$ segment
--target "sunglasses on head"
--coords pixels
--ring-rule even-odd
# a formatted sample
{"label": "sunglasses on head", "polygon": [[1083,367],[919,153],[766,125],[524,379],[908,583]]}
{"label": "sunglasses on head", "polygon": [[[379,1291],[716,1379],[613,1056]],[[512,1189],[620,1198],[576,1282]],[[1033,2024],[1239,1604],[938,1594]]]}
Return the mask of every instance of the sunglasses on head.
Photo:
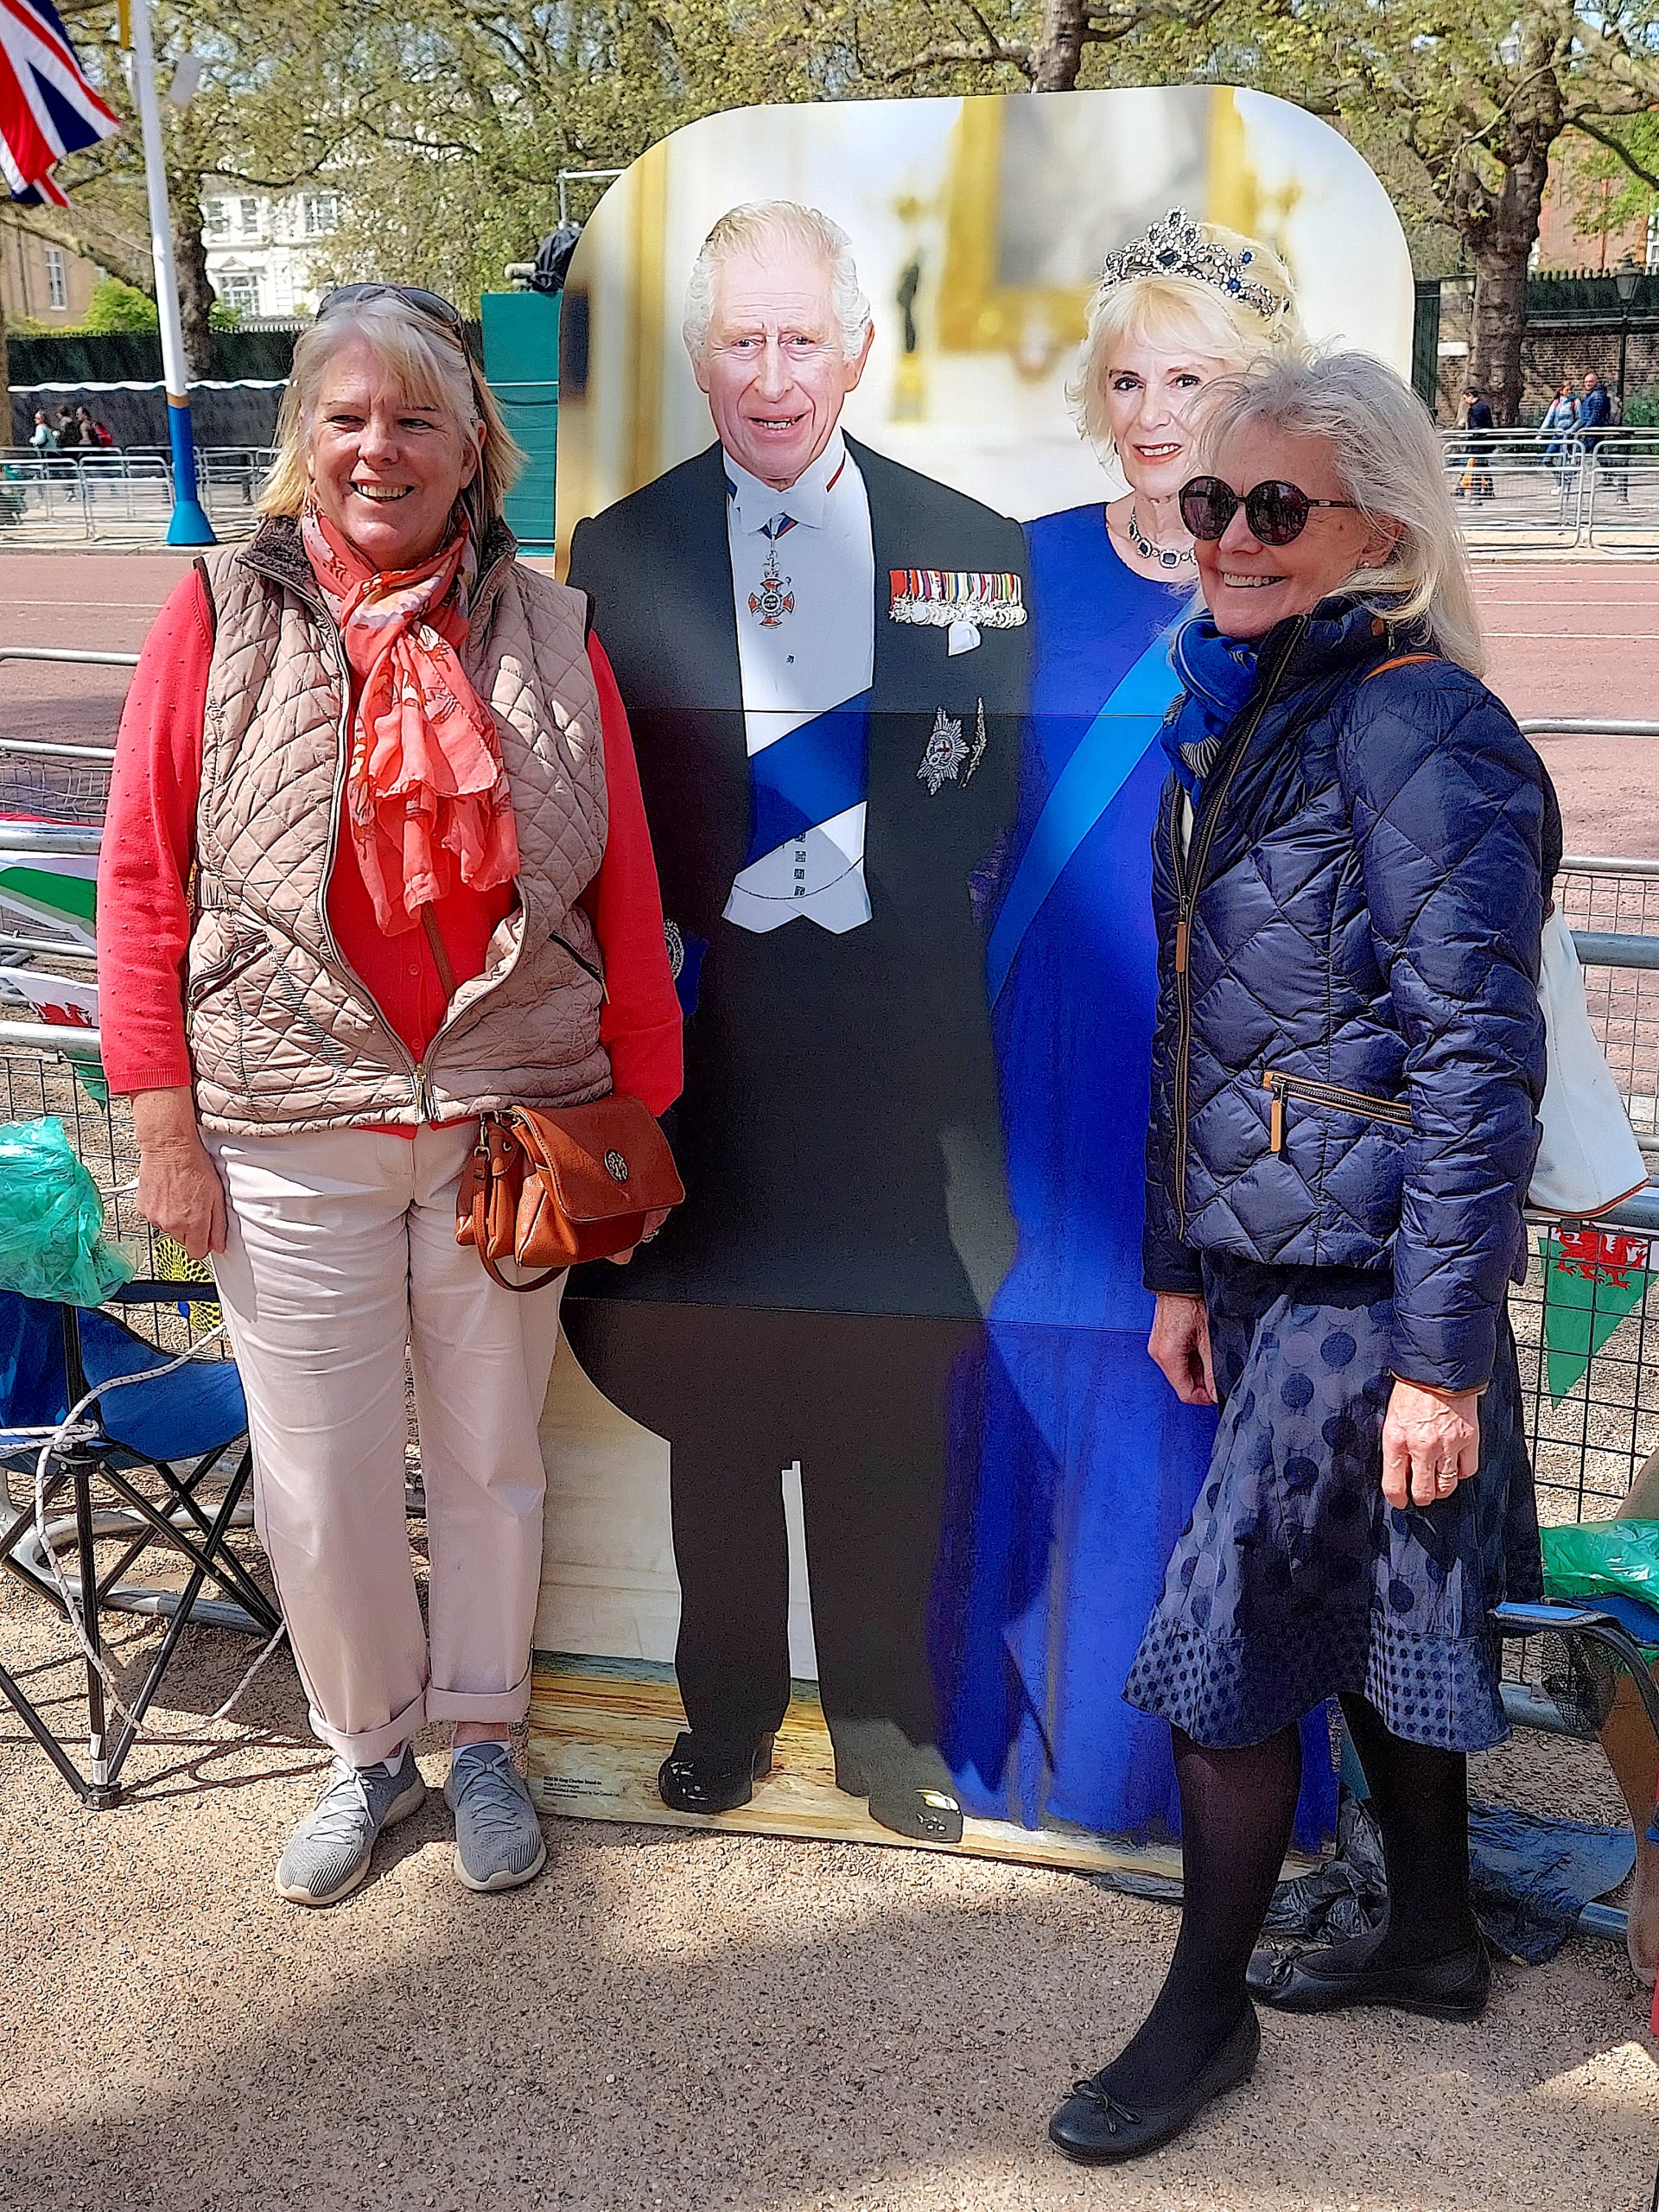
{"label": "sunglasses on head", "polygon": [[363,283],[334,288],[321,299],[315,312],[318,321],[339,308],[378,297],[394,296],[416,308],[456,336],[466,348],[464,321],[460,311],[450,302],[431,291],[416,287],[379,283]]}
{"label": "sunglasses on head", "polygon": [[1205,475],[1189,480],[1179,494],[1179,511],[1185,526],[1195,540],[1211,542],[1221,539],[1241,505],[1250,531],[1262,543],[1281,546],[1292,543],[1305,530],[1313,509],[1319,508],[1356,509],[1357,502],[1313,499],[1294,483],[1280,480],[1262,481],[1242,496],[1219,477]]}

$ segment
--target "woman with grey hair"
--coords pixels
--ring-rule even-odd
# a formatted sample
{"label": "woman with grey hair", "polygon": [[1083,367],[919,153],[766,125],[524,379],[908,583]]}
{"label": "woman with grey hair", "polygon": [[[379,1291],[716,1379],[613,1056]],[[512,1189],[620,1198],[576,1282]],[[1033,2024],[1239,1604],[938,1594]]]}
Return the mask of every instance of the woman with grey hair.
{"label": "woman with grey hair", "polygon": [[[527,1707],[545,1484],[537,1426],[558,1336],[559,1284],[518,1297],[455,1241],[456,1186],[486,1112],[511,1104],[572,1105],[620,1089],[662,1113],[680,1088],[680,1030],[655,874],[626,717],[582,596],[520,565],[501,508],[518,461],[450,302],[416,289],[367,283],[331,292],[298,342],[255,539],[195,563],[146,640],[121,723],[98,888],[105,1065],[114,1090],[131,1096],[143,1212],[213,1271],[248,1399],[258,1520],[316,1733],[335,1754],[327,1786],[282,1854],[276,1886],[296,1904],[328,1905],[362,1881],[377,1834],[423,1802],[411,1739],[428,1720],[454,1725],[446,1794],[456,1817],[455,1871],[471,1890],[510,1888],[538,1872],[546,1850],[509,1738]],[[431,1573],[423,1622],[405,1526],[405,1349],[411,1354]]]}
{"label": "woman with grey hair", "polygon": [[[1298,2012],[1380,2003],[1444,2020],[1472,2020],[1486,2004],[1490,1970],[1469,1904],[1465,1756],[1504,1737],[1491,1608],[1541,1590],[1540,1547],[1505,1289],[1525,1260],[1522,1212],[1545,1074],[1537,982],[1541,920],[1560,847],[1559,819],[1540,760],[1480,677],[1480,632],[1433,429],[1408,387],[1370,356],[1344,353],[1313,363],[1282,359],[1218,387],[1202,442],[1206,465],[1181,490],[1208,610],[1179,632],[1173,652],[1185,690],[1165,730],[1170,764],[1153,852],[1160,981],[1147,1151],[1145,1278],[1157,1301],[1149,1351],[1181,1402],[1221,1411],[1208,1482],[1174,1552],[1124,1695],[1171,1726],[1181,1808],[1185,1889],[1181,1930],[1163,1991],[1124,2051],[1075,2089],[1051,2121],[1051,2139],[1078,2161],[1112,2163],[1157,2148],[1255,2068],[1260,2037],[1253,1999]],[[1385,1850],[1390,1905],[1379,1930],[1294,1959],[1253,1953],[1288,1840],[1300,1781],[1301,1717],[1336,1696],[1364,1768]]]}

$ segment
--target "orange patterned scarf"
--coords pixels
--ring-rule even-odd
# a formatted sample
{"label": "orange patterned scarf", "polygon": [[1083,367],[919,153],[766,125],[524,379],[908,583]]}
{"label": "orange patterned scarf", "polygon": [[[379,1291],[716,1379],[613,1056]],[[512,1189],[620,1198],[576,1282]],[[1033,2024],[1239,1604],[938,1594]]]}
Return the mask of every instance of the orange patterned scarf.
{"label": "orange patterned scarf", "polygon": [[467,636],[467,592],[476,563],[465,524],[427,562],[405,570],[375,571],[314,507],[302,519],[302,543],[360,687],[352,724],[347,784],[348,817],[361,870],[380,930],[391,937],[412,930],[422,908],[448,894],[459,881],[479,891],[512,881],[519,868],[515,819],[494,721],[462,670],[458,650]]}

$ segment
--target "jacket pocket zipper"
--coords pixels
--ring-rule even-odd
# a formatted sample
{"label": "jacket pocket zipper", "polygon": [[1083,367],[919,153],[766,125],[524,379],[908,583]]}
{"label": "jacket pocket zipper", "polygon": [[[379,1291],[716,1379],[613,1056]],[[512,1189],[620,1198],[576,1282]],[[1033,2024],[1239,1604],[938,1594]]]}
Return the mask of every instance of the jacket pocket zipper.
{"label": "jacket pocket zipper", "polygon": [[223,990],[254,963],[269,947],[263,942],[250,945],[245,941],[189,985],[186,1011],[193,1014],[209,996]]}
{"label": "jacket pocket zipper", "polygon": [[603,974],[600,968],[588,960],[556,931],[549,931],[550,941],[558,944],[575,963],[599,985],[603,1003],[609,1003],[609,995]]}
{"label": "jacket pocket zipper", "polygon": [[1276,1154],[1283,1151],[1287,1103],[1293,1096],[1312,1106],[1342,1112],[1409,1130],[1413,1123],[1409,1104],[1282,1071],[1265,1069],[1262,1083],[1272,1096],[1268,1152]]}

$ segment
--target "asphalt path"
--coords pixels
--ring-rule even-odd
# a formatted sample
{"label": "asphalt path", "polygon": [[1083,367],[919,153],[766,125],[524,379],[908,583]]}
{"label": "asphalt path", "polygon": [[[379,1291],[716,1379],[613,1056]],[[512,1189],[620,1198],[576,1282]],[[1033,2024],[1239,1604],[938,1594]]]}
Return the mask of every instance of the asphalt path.
{"label": "asphalt path", "polygon": [[[1476,588],[1491,652],[1489,680],[1521,719],[1557,715],[1659,721],[1659,562],[1512,559],[1477,563]],[[156,609],[189,568],[188,554],[158,551],[9,553],[0,556],[0,643],[137,652]],[[1561,795],[1569,852],[1659,857],[1659,740],[1550,737],[1538,741]],[[124,671],[0,663],[0,736],[100,742],[113,738],[126,683]]]}

